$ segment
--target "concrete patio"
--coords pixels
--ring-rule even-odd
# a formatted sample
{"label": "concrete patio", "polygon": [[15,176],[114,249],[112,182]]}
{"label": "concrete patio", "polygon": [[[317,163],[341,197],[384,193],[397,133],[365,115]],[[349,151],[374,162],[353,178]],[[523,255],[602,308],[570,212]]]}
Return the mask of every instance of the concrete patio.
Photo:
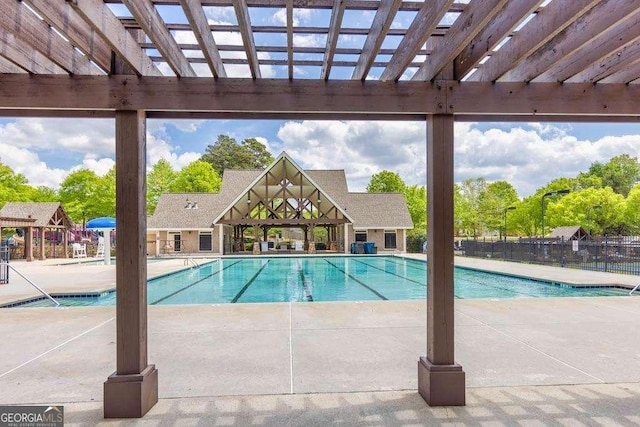
{"label": "concrete patio", "polygon": [[[615,297],[479,300],[456,300],[456,360],[463,366],[468,380],[467,407],[457,408],[429,408],[417,393],[417,359],[426,353],[425,302],[421,301],[154,306],[149,307],[149,360],[158,367],[160,401],[140,423],[159,425],[261,425],[325,425],[329,423],[380,425],[442,424],[447,423],[478,424],[632,425],[640,422],[636,406],[640,399],[640,340],[637,330],[640,319],[640,301],[637,297]],[[0,402],[4,404],[64,404],[69,424],[108,423],[102,419],[102,384],[115,368],[115,307],[81,307],[73,308],[16,308],[0,310]],[[181,260],[170,260],[166,265],[151,268],[163,269],[182,268]],[[81,270],[89,266],[66,266],[54,268]],[[91,275],[107,282],[108,272]],[[11,285],[0,287],[6,294]],[[44,271],[45,265],[33,266]]]}

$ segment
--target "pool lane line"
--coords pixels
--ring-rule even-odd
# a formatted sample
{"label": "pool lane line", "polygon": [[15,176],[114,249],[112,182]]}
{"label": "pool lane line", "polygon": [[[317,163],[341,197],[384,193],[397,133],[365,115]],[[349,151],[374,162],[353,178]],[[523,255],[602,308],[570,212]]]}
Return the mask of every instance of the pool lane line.
{"label": "pool lane line", "polygon": [[381,268],[364,262],[359,260],[353,259],[352,260],[353,262],[357,262],[367,266],[395,276],[405,279],[405,280],[413,282],[422,286],[426,286],[426,283],[424,283],[414,280],[402,275],[396,274],[398,273],[391,272]]}
{"label": "pool lane line", "polygon": [[402,265],[422,271],[427,271],[427,269],[426,268],[422,268],[415,265],[412,265],[412,263],[418,263],[426,265],[426,264],[421,261],[409,258],[403,258],[403,260],[408,261],[403,263],[397,262],[396,261],[397,257],[391,257],[387,259],[384,260],[387,261],[391,261],[398,265]]}
{"label": "pool lane line", "polygon": [[266,267],[270,261],[271,260],[265,260],[267,261],[263,265],[249,280],[241,289],[231,301],[231,303],[236,303],[240,297],[244,294],[249,287],[255,280],[258,276]]}
{"label": "pool lane line", "polygon": [[221,269],[216,271],[211,274],[192,283],[183,288],[176,291],[159,299],[149,305],[155,305],[185,290],[190,288],[203,281],[208,279],[224,270],[233,266],[241,262],[242,261],[238,261],[231,264]]}
{"label": "pool lane line", "polygon": [[299,277],[303,287],[305,293],[305,297],[308,302],[313,302],[313,297],[308,287],[305,282],[305,277],[304,272],[302,268],[300,268],[299,271]]}
{"label": "pool lane line", "polygon": [[326,262],[335,268],[340,271],[354,281],[367,289],[383,300],[388,300],[388,298],[383,295],[363,282],[353,276],[340,268],[326,259],[325,260]]}

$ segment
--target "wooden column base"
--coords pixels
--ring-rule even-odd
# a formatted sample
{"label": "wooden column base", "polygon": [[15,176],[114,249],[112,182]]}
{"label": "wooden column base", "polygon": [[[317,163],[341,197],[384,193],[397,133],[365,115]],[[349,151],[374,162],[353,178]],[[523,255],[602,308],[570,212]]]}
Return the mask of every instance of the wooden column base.
{"label": "wooden column base", "polygon": [[434,365],[428,359],[421,357],[418,363],[418,389],[420,394],[429,406],[465,406],[465,374],[460,364],[446,365]]}
{"label": "wooden column base", "polygon": [[112,374],[104,384],[104,418],[141,418],[158,402],[158,372],[154,365],[148,365],[141,374],[122,375]]}

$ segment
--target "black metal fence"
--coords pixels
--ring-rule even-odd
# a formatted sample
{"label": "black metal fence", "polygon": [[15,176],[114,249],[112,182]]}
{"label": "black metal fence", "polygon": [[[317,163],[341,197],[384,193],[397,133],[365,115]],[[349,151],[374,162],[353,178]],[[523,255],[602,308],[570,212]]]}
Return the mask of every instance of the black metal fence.
{"label": "black metal fence", "polygon": [[588,270],[628,274],[640,275],[640,237],[631,237],[625,236],[605,237],[579,241],[559,239],[521,238],[517,240],[468,239],[456,241],[457,253],[465,256],[550,265]]}
{"label": "black metal fence", "polygon": [[9,245],[0,245],[0,284],[5,284],[9,283]]}

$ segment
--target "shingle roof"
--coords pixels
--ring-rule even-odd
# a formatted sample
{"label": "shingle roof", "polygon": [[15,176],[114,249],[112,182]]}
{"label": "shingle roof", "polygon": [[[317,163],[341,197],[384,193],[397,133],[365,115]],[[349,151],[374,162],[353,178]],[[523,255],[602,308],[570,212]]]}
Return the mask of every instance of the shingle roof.
{"label": "shingle roof", "polygon": [[[147,220],[147,228],[152,229],[169,229],[188,228],[197,229],[212,228],[212,221],[219,212],[226,207],[226,204],[222,203],[220,194],[214,193],[165,193],[160,196],[154,214]],[[197,208],[187,208],[187,201],[191,207],[195,201]]]}
{"label": "shingle roof", "polygon": [[399,193],[347,193],[343,203],[343,207],[354,220],[354,228],[413,228],[413,223],[410,215],[403,195]]}
{"label": "shingle roof", "polygon": [[588,234],[581,226],[564,226],[560,227],[554,228],[549,237],[554,238],[564,238],[565,240],[576,239],[581,240],[585,238]]}
{"label": "shingle roof", "polygon": [[[211,228],[213,220],[221,214],[237,196],[247,188],[263,171],[259,170],[224,170],[221,193],[166,193],[161,196],[153,216],[148,219],[148,228],[152,229]],[[413,224],[403,195],[399,193],[349,193],[346,177],[344,170],[305,170],[309,177],[354,220],[354,228],[412,228]],[[198,202],[199,209],[185,209],[187,199]]]}
{"label": "shingle roof", "polygon": [[[19,219],[17,218],[35,218],[36,220],[32,226],[35,227],[45,227],[49,225],[50,221],[56,212],[61,206],[60,202],[8,202],[0,210],[0,217]],[[68,216],[64,213],[68,222],[71,226],[72,223]]]}

